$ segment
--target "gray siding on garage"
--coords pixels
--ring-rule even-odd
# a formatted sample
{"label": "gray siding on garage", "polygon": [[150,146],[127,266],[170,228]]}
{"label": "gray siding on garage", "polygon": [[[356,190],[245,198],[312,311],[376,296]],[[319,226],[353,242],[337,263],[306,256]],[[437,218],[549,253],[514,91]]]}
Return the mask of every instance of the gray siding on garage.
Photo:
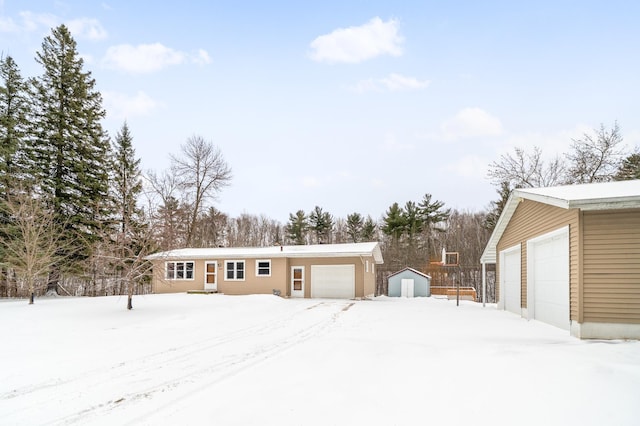
{"label": "gray siding on garage", "polygon": [[430,285],[431,278],[428,276],[408,268],[391,275],[388,279],[388,296],[393,297],[401,297],[401,283],[403,279],[414,279],[414,297],[427,297],[431,296]]}

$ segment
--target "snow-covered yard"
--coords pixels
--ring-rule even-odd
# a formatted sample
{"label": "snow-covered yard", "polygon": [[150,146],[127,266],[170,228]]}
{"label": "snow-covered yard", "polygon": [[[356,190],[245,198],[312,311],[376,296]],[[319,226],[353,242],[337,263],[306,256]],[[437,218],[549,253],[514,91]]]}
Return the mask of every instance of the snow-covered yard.
{"label": "snow-covered yard", "polygon": [[0,347],[0,425],[144,425],[415,425],[433,424],[564,425],[640,425],[640,341],[583,341],[570,337],[566,331],[477,304],[430,298],[396,299],[381,297],[367,301],[282,299],[275,296],[173,295],[135,296],[133,311],[127,311],[125,297],[39,299],[30,307],[25,300],[0,301],[1,342]]}

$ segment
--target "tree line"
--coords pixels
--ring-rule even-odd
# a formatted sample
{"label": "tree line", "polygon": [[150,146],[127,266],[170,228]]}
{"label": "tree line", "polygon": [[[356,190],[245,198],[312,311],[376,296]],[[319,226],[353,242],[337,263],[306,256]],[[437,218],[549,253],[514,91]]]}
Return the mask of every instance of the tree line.
{"label": "tree line", "polygon": [[320,206],[291,213],[285,225],[264,215],[242,214],[234,219],[214,206],[215,196],[233,180],[232,170],[219,149],[197,133],[187,138],[177,153],[171,154],[169,167],[162,171],[142,171],[133,146],[133,132],[125,121],[113,139],[101,126],[106,113],[96,83],[77,51],[77,46],[66,25],[53,28],[34,58],[42,67],[42,75],[24,79],[10,55],[0,58],[0,243],[0,297],[27,296],[31,302],[40,294],[97,295],[126,294],[130,310],[133,295],[150,291],[148,263],[143,258],[152,252],[184,247],[263,246],[278,244],[317,244],[380,241],[385,262],[378,270],[378,294],[384,294],[387,275],[407,265],[424,271],[443,248],[459,252],[468,284],[478,287],[479,258],[509,194],[514,188],[580,182],[639,178],[640,153],[625,151],[617,122],[612,129],[602,128],[573,142],[572,149],[565,157],[544,161],[540,148],[518,149],[490,165],[489,176],[498,189],[498,199],[481,212],[461,212],[447,208],[427,192],[421,200],[392,204],[378,220],[354,211],[345,218],[335,217]]}

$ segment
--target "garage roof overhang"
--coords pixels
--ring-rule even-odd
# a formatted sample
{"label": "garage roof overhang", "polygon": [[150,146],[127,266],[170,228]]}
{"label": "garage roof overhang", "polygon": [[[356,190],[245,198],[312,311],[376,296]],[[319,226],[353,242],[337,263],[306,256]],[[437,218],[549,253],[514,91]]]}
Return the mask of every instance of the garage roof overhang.
{"label": "garage roof overhang", "polygon": [[481,263],[496,263],[496,247],[517,207],[522,200],[526,199],[566,209],[578,209],[586,211],[640,208],[640,180],[622,181],[598,183],[522,189],[515,189],[508,200],[481,257]]}

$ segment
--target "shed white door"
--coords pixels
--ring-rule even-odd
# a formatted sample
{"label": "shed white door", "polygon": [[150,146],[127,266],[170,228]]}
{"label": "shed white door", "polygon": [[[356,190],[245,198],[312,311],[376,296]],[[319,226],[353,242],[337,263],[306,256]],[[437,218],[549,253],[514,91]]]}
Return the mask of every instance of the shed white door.
{"label": "shed white door", "polygon": [[402,279],[401,282],[401,297],[414,297],[414,279]]}
{"label": "shed white door", "polygon": [[316,298],[345,298],[350,299],[355,297],[355,265],[311,265],[311,297]]}
{"label": "shed white door", "polygon": [[529,317],[566,329],[570,328],[569,246],[569,238],[568,227],[562,229],[528,241],[527,252],[528,274],[527,278],[528,284],[528,299],[532,302],[529,308]]}
{"label": "shed white door", "polygon": [[518,246],[505,250],[500,253],[500,261],[501,267],[500,274],[500,298],[503,302],[503,308],[508,311],[521,315],[522,314],[521,303],[521,252],[519,244]]}

